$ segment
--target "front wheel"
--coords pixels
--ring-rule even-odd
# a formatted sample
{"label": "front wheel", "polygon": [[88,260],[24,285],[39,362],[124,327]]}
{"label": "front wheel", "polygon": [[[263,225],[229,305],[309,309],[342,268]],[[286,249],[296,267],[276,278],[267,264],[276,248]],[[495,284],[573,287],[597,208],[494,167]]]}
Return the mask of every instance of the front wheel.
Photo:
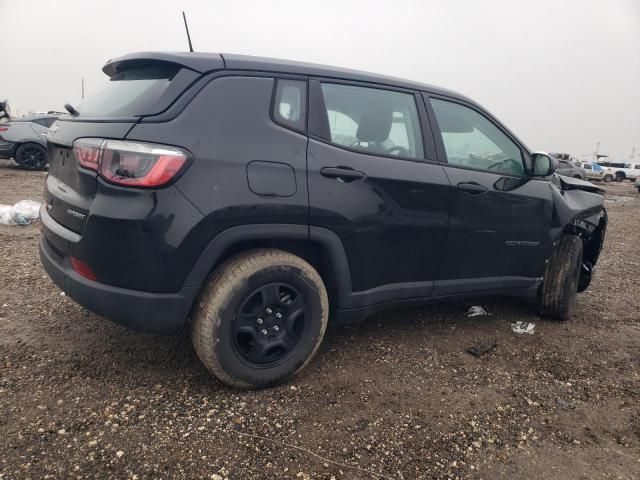
{"label": "front wheel", "polygon": [[225,384],[233,387],[247,389],[263,388],[284,382],[304,368],[316,352],[323,338],[328,320],[328,300],[324,283],[315,269],[304,260],[290,253],[273,249],[260,249],[246,252],[232,258],[219,267],[205,286],[196,308],[192,328],[192,339],[196,353],[206,368]]}
{"label": "front wheel", "polygon": [[608,183],[609,182],[613,181],[614,177],[610,174],[608,174],[604,176],[603,180]]}
{"label": "front wheel", "polygon": [[555,245],[554,250],[546,266],[542,284],[538,296],[538,313],[543,317],[559,320],[566,320],[571,316],[575,303],[582,264],[583,244],[580,237],[573,235],[563,235]]}
{"label": "front wheel", "polygon": [[47,153],[44,147],[35,143],[25,143],[18,148],[16,152],[15,159],[16,163],[22,168],[30,170],[44,170],[48,162],[47,159]]}

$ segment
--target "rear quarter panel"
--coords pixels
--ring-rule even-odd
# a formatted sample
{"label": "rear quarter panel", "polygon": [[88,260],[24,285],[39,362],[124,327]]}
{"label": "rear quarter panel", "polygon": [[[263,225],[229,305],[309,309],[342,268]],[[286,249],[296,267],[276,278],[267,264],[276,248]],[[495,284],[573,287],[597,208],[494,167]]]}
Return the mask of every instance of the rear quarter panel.
{"label": "rear quarter panel", "polygon": [[44,136],[48,130],[46,128],[31,122],[12,122],[7,130],[2,133],[2,137],[7,141],[13,142],[20,144],[31,142],[37,143],[46,148],[46,137]]}
{"label": "rear quarter panel", "polygon": [[[143,123],[136,125],[128,135],[128,139],[162,143],[179,146],[190,151],[193,156],[193,163],[175,185],[199,209],[214,228],[216,233],[233,226],[256,223],[273,223],[308,224],[308,205],[306,171],[306,157],[307,139],[306,135],[292,131],[274,123],[270,118],[271,100],[274,83],[274,78],[249,76],[221,76],[212,80],[191,102],[177,118],[164,123]],[[280,188],[276,185],[272,192],[287,192],[282,195],[261,195],[248,188],[247,165],[255,161],[270,162],[277,166],[288,165],[292,171],[295,185],[291,188],[291,176],[287,180],[287,185]]]}

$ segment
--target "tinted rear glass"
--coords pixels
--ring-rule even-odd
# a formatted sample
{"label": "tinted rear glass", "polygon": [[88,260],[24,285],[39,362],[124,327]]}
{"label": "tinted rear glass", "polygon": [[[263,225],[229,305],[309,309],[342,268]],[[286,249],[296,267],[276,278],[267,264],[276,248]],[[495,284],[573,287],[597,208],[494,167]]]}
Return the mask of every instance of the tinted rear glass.
{"label": "tinted rear glass", "polygon": [[145,65],[135,66],[119,72],[110,78],[98,91],[83,102],[78,109],[81,116],[102,117],[128,117],[146,115],[157,113],[168,105],[167,99],[162,96],[170,95],[169,103],[175,95],[169,93],[172,82],[174,82],[180,71],[180,67],[174,64],[164,63],[154,63]]}

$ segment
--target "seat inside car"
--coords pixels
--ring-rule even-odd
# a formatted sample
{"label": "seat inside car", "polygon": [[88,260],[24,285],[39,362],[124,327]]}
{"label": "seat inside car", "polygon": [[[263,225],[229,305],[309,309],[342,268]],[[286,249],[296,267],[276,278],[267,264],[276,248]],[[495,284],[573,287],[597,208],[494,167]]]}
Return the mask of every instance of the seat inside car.
{"label": "seat inside car", "polygon": [[386,153],[387,149],[383,143],[389,138],[393,119],[393,111],[391,105],[379,102],[375,102],[367,107],[363,112],[360,119],[356,133],[357,141],[357,147],[363,149],[376,153]]}

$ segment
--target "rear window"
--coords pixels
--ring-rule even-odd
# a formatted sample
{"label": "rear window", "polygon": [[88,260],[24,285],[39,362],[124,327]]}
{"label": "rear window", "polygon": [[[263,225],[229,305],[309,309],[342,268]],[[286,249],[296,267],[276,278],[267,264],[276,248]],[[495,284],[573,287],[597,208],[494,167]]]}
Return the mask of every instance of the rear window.
{"label": "rear window", "polygon": [[158,113],[165,109],[182,92],[183,88],[177,88],[176,82],[185,87],[189,83],[182,81],[185,76],[191,77],[195,76],[195,72],[188,71],[175,64],[155,62],[150,64],[134,65],[120,71],[109,78],[101,88],[82,103],[78,109],[81,116],[100,117],[133,117]]}

